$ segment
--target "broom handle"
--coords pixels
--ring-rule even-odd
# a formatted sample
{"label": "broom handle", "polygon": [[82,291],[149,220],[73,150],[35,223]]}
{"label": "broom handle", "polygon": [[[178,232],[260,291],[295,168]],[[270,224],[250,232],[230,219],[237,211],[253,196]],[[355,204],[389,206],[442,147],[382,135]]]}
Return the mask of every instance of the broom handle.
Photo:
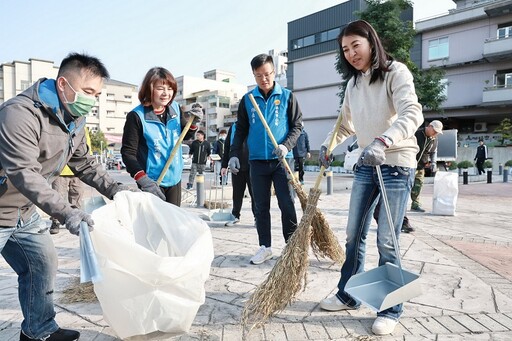
{"label": "broom handle", "polygon": [[[343,114],[340,112],[335,125],[334,130],[329,143],[327,151],[327,155],[331,155],[330,154],[335,147],[336,145],[336,139],[339,128],[341,125]],[[318,174],[314,187],[316,189],[318,189],[322,180],[324,171],[325,171],[325,166],[321,165],[319,174]]]}
{"label": "broom handle", "polygon": [[[278,148],[278,144],[274,137],[272,132],[265,119],[257,103],[254,98],[254,96],[250,92],[249,97],[255,109],[271,140],[275,148]],[[283,156],[283,165],[284,163],[286,169],[295,183],[296,180],[294,174],[292,171],[285,158]]]}
{"label": "broom handle", "polygon": [[386,212],[388,222],[393,241],[393,245],[398,263],[401,280],[404,286],[405,282],[403,275],[402,268],[399,251],[397,250],[398,243],[394,229],[394,225],[392,219],[388,200],[385,188],[381,169],[380,165],[375,166],[379,182],[381,189],[381,194],[384,204]]}
{"label": "broom handle", "polygon": [[190,116],[184,128],[177,141],[172,150],[170,155],[165,164],[160,175],[157,180],[157,185],[160,185],[173,159],[177,152],[178,148],[181,148],[181,144],[184,139],[185,136],[189,129],[192,124],[195,117],[194,115],[190,115]]}

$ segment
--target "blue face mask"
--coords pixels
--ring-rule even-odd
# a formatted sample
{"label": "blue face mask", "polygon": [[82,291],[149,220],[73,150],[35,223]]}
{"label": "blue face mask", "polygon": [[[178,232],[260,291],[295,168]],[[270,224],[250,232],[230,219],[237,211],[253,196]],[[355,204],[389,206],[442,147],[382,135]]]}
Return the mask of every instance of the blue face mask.
{"label": "blue face mask", "polygon": [[68,101],[64,93],[63,94],[64,99],[67,106],[71,115],[75,117],[79,117],[84,116],[89,114],[96,103],[96,97],[94,96],[75,91],[66,78],[62,77],[66,81],[69,87],[71,88],[75,95],[73,101]]}

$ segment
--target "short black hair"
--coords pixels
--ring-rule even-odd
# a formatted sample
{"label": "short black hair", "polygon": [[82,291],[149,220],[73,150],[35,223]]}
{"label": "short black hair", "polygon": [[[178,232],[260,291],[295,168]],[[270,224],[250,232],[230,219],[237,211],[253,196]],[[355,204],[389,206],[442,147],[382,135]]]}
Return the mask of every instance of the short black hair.
{"label": "short black hair", "polygon": [[274,66],[274,64],[272,56],[265,54],[260,54],[256,56],[251,60],[251,67],[253,71],[257,69],[263,65],[267,63],[273,64],[271,65]]}
{"label": "short black hair", "polygon": [[83,53],[81,54],[73,52],[67,55],[62,61],[59,69],[58,76],[59,77],[71,71],[79,71],[83,70],[87,72],[92,75],[101,77],[105,79],[111,78],[110,77],[109,73],[103,63],[97,58]]}
{"label": "short black hair", "polygon": [[200,130],[199,129],[196,133],[196,134],[200,134],[204,136],[205,136],[205,135],[204,131]]}

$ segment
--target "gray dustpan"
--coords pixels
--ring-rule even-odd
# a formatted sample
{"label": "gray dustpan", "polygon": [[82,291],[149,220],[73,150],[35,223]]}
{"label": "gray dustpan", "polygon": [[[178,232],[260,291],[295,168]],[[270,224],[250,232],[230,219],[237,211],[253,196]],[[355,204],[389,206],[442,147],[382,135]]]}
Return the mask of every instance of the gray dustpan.
{"label": "gray dustpan", "polygon": [[231,221],[235,219],[235,217],[229,212],[224,210],[224,194],[223,196],[224,190],[224,183],[221,178],[221,208],[218,210],[214,211],[211,215],[211,220],[214,221]]}
{"label": "gray dustpan", "polygon": [[386,211],[389,225],[392,230],[391,233],[395,249],[398,265],[387,263],[374,269],[352,276],[348,281],[345,288],[345,292],[370,308],[378,312],[389,308],[409,300],[421,294],[421,285],[419,280],[419,275],[402,269],[401,264],[400,257],[397,246],[398,244],[396,236],[393,230],[393,226],[392,219],[383,181],[380,166],[376,166],[377,173],[381,189],[381,194]]}

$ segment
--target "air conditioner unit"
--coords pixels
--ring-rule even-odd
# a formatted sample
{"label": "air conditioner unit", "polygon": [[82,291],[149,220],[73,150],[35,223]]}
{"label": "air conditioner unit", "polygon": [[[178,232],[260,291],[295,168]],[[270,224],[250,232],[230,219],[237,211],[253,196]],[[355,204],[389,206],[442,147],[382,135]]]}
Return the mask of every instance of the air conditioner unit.
{"label": "air conditioner unit", "polygon": [[487,130],[487,123],[485,122],[475,122],[474,125],[474,132],[486,132]]}

